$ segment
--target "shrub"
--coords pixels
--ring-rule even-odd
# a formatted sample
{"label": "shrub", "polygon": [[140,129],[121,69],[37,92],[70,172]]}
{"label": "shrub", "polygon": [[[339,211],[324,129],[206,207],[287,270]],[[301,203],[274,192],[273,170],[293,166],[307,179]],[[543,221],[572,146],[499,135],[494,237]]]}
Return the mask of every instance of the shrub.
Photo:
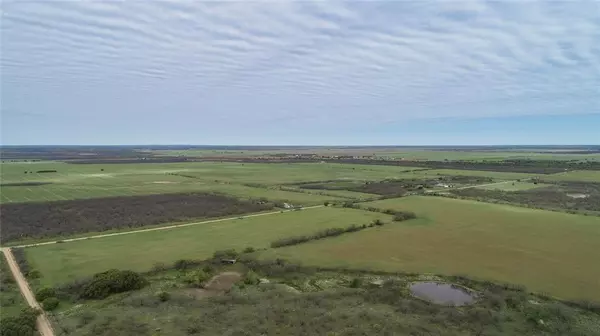
{"label": "shrub", "polygon": [[178,270],[185,270],[189,268],[193,265],[193,261],[189,260],[182,259],[178,260],[174,263],[174,268]]}
{"label": "shrub", "polygon": [[246,247],[243,251],[243,253],[251,253],[255,252],[255,249],[252,247]]}
{"label": "shrub", "polygon": [[36,321],[37,317],[40,313],[40,311],[36,309],[30,308],[26,308],[21,311],[19,315],[15,317],[3,317],[0,323],[0,335],[7,336],[32,336],[36,335]]}
{"label": "shrub", "polygon": [[244,278],[244,284],[250,285],[254,285],[259,283],[259,278],[257,274],[253,271],[251,270],[247,272]]}
{"label": "shrub", "polygon": [[416,218],[416,214],[412,212],[409,212],[399,211],[395,213],[394,216],[393,220],[396,221],[403,221]]}
{"label": "shrub", "polygon": [[383,221],[379,219],[377,219],[373,221],[372,224],[376,226],[380,226],[384,225]]}
{"label": "shrub", "polygon": [[195,270],[197,271],[190,272],[185,275],[184,282],[195,287],[202,287],[203,283],[207,280],[209,279],[210,275],[205,272],[202,270]]}
{"label": "shrub", "polygon": [[330,202],[328,201],[326,201],[322,204],[324,204],[325,207],[326,205],[326,207],[330,205]]}
{"label": "shrub", "polygon": [[40,289],[36,292],[35,297],[37,301],[41,302],[48,298],[54,297],[56,296],[56,292],[54,288],[49,287],[45,287]]}
{"label": "shrub", "polygon": [[151,272],[156,273],[162,272],[167,270],[169,268],[163,263],[157,262],[159,263],[155,263],[152,267]]}
{"label": "shrub", "polygon": [[132,271],[111,269],[105,272],[95,274],[88,282],[84,284],[79,297],[85,299],[102,299],[107,297],[112,294],[133,290],[140,289],[148,284],[147,280],[137,273]]}
{"label": "shrub", "polygon": [[352,288],[360,288],[362,286],[363,282],[361,278],[355,278],[351,281],[350,286]]}
{"label": "shrub", "polygon": [[53,297],[48,297],[42,301],[42,305],[43,309],[47,311],[51,311],[57,308],[60,302],[57,298]]}
{"label": "shrub", "polygon": [[240,254],[233,249],[228,249],[226,250],[221,250],[214,252],[213,257],[215,259],[237,259],[237,258],[239,255]]}
{"label": "shrub", "polygon": [[158,299],[162,302],[165,302],[169,300],[170,298],[170,294],[168,292],[164,291],[159,291],[156,295]]}

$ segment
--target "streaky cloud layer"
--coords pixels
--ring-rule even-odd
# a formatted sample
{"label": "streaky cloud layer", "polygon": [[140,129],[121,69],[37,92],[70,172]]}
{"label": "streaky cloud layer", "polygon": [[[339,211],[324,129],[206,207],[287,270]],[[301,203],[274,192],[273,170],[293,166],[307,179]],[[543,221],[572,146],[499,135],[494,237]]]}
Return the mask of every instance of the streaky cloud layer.
{"label": "streaky cloud layer", "polygon": [[[193,1],[4,1],[2,5],[1,40],[3,143],[26,142],[24,133],[35,132],[67,141],[181,142],[191,143],[264,139],[265,133],[301,139],[303,135],[338,129],[382,128],[386,125],[438,118],[486,118],[600,113],[600,1],[516,1],[492,2],[471,0],[467,1],[376,1],[354,2],[332,1],[207,2]],[[165,127],[178,130],[167,135]]]}

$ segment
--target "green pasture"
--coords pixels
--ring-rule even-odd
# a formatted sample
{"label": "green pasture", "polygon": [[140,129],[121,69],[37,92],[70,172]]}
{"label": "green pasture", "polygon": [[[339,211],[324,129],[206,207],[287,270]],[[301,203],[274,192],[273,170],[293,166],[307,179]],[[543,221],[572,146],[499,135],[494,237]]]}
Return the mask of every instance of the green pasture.
{"label": "green pasture", "polygon": [[600,183],[600,171],[586,170],[582,170],[578,171],[576,170],[567,172],[554,174],[545,176],[541,176],[540,179],[550,181],[572,181],[591,182],[595,182]]}
{"label": "green pasture", "polygon": [[326,228],[368,224],[375,219],[389,220],[391,216],[353,209],[322,207],[240,219],[235,219],[166,230],[143,232],[125,235],[70,242],[27,248],[26,254],[33,268],[40,271],[42,275],[41,282],[47,285],[55,285],[112,268],[142,271],[148,270],[157,263],[170,264],[179,259],[206,259],[218,250],[233,248],[240,251],[246,247],[263,248],[269,247],[272,241],[290,236],[313,233]]}
{"label": "green pasture", "polygon": [[535,174],[524,173],[506,172],[485,171],[471,170],[443,169],[434,169],[430,170],[426,170],[405,173],[404,176],[408,177],[413,176],[416,178],[421,177],[435,177],[445,175],[475,176],[482,177],[487,177],[500,180],[513,180],[529,178],[539,176]]}
{"label": "green pasture", "polygon": [[[274,200],[285,200],[307,204],[314,204],[328,200],[332,200],[332,196],[304,194],[288,191],[274,190],[277,185],[306,181],[359,179],[363,180],[391,178],[398,177],[411,168],[403,167],[311,163],[307,164],[267,164],[206,162],[186,163],[118,164],[70,164],[55,162],[47,163],[11,163],[1,165],[0,179],[2,183],[1,203],[22,202],[37,202],[74,199],[199,191],[221,192],[240,197],[264,197]],[[43,185],[9,186],[5,184],[39,182],[49,183]],[[364,198],[363,195],[344,193],[338,193],[340,198]],[[35,173],[41,170],[56,170],[56,173]],[[248,187],[241,184],[255,184],[257,187]],[[176,176],[172,174],[183,174],[191,177]]]}
{"label": "green pasture", "polygon": [[514,191],[518,191],[527,190],[545,187],[550,186],[550,184],[544,184],[540,183],[536,184],[532,182],[508,182],[510,183],[505,183],[489,185],[484,185],[475,188],[480,189],[491,190]]}
{"label": "green pasture", "polygon": [[478,278],[524,285],[530,290],[547,293],[561,298],[600,300],[600,268],[598,246],[600,239],[600,218],[471,201],[422,196],[412,196],[404,198],[365,203],[364,206],[414,211],[419,218],[410,221],[388,224],[377,230],[368,230],[290,247],[266,251],[262,254],[264,258],[280,257],[314,265],[393,271],[444,274],[451,275],[460,274]]}

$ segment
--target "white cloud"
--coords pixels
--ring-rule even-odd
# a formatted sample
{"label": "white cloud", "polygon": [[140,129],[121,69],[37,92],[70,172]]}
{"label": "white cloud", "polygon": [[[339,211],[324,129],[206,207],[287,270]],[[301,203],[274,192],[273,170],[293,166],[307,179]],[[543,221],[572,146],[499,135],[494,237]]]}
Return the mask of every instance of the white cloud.
{"label": "white cloud", "polygon": [[129,118],[166,113],[182,120],[202,120],[204,125],[215,125],[224,120],[243,126],[263,127],[266,122],[281,123],[282,115],[294,119],[297,127],[309,127],[315,120],[327,124],[354,124],[436,117],[590,113],[600,110],[600,1],[539,2],[486,2],[473,0],[432,2],[292,2],[258,2],[134,1],[112,2],[90,1],[7,2],[3,5],[2,32],[2,59],[3,111],[27,111],[59,115],[63,112]]}

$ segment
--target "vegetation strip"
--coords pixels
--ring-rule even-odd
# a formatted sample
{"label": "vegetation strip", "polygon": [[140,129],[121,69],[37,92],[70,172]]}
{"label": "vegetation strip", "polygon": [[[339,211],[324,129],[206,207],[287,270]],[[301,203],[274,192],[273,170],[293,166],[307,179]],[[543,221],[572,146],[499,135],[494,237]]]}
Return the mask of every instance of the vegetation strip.
{"label": "vegetation strip", "polygon": [[175,194],[151,195],[63,201],[44,203],[6,204],[1,206],[0,219],[2,223],[0,230],[2,243],[25,238],[40,238],[61,235],[104,231],[113,229],[139,227],[155,225],[171,222],[178,222],[204,218],[217,217],[262,211],[274,208],[274,204],[263,201],[245,201],[226,196],[206,193],[183,193]]}
{"label": "vegetation strip", "polygon": [[[27,281],[20,270],[10,248],[2,248],[2,251],[6,259],[10,269],[24,298],[25,298],[30,307],[41,310],[40,306],[32,292]],[[42,311],[37,318],[37,329],[42,336],[54,336],[53,330],[46,314]]]}
{"label": "vegetation strip", "polygon": [[[118,236],[138,233],[155,231],[166,230],[177,228],[220,222],[243,218],[248,218],[278,214],[285,212],[296,211],[294,210],[281,210],[272,212],[253,214],[241,216],[224,218],[188,223],[178,224],[144,229],[104,234],[60,240],[37,243],[27,244],[15,246],[14,248],[20,248],[40,246],[62,243],[80,241],[84,240],[101,238]],[[301,209],[304,210],[323,207],[323,205],[317,205],[303,208]]]}

